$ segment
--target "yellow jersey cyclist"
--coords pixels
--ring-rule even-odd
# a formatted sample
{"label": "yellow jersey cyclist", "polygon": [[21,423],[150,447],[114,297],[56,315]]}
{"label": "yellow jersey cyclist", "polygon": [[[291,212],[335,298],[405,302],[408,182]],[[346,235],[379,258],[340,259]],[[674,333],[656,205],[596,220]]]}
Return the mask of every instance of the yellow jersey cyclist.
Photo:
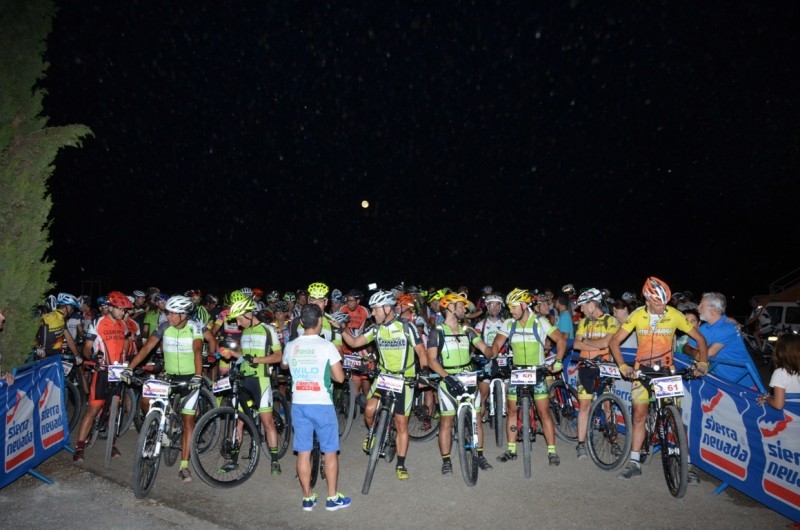
{"label": "yellow jersey cyclist", "polygon": [[[608,362],[612,360],[608,345],[614,335],[619,329],[619,323],[616,318],[603,312],[602,307],[603,294],[597,288],[591,288],[582,292],[576,301],[584,316],[578,324],[572,349],[579,351],[581,358],[594,360],[598,362]],[[594,390],[599,382],[599,368],[595,367],[581,366],[578,372],[578,393],[579,403],[577,459],[583,459],[589,457],[585,444],[589,412],[594,394]]]}
{"label": "yellow jersey cyclist", "polygon": [[[459,294],[451,293],[439,298],[439,307],[443,315],[443,321],[432,329],[429,335],[427,347],[428,363],[430,370],[442,377],[438,390],[441,413],[439,436],[439,446],[443,463],[441,471],[443,475],[452,475],[452,465],[450,454],[452,439],[452,427],[457,409],[458,397],[465,392],[464,385],[454,376],[470,369],[472,365],[470,345],[474,346],[491,359],[492,350],[480,337],[474,329],[463,323],[466,313],[467,299]],[[492,468],[483,454],[483,423],[478,420],[478,465],[484,471]],[[482,407],[481,397],[476,385],[475,391],[472,397],[476,413],[480,418]]]}
{"label": "yellow jersey cyclist", "polygon": [[[342,338],[338,328],[331,325],[332,316],[325,312],[328,302],[327,296],[330,291],[329,287],[325,284],[320,282],[316,282],[308,285],[308,302],[317,305],[323,311],[322,326],[319,335],[329,341],[333,343],[340,355],[342,355]],[[303,328],[300,316],[298,316],[292,320],[290,331],[290,340],[294,340],[299,336],[303,334]]]}
{"label": "yellow jersey cyclist", "polygon": [[[506,304],[511,316],[496,335],[491,348],[492,356],[496,356],[508,341],[513,358],[513,367],[519,369],[538,367],[544,365],[547,352],[545,345],[548,336],[556,345],[556,360],[552,367],[552,372],[556,373],[562,370],[567,341],[554,325],[544,316],[536,316],[531,306],[533,298],[528,290],[514,288],[506,297]],[[549,395],[546,378],[536,381],[533,391],[533,399],[547,445],[549,466],[558,466],[560,461],[555,444],[555,426],[549,411],[548,403]],[[507,399],[508,420],[506,424],[508,444],[507,451],[497,458],[501,463],[517,459],[516,449],[517,429],[517,388],[509,385]]]}
{"label": "yellow jersey cyclist", "polygon": [[[270,364],[280,363],[282,356],[282,348],[280,340],[275,330],[271,325],[261,322],[255,314],[255,303],[253,299],[246,298],[233,304],[227,318],[235,321],[242,330],[238,351],[225,348],[221,350],[227,359],[243,357],[246,364],[240,371],[244,376],[244,387],[258,402],[258,412],[266,433],[271,457],[271,475],[281,475],[281,468],[277,457],[278,449],[278,436],[273,417],[273,402],[269,368]],[[227,465],[236,466],[235,462]]]}
{"label": "yellow jersey cyclist", "polygon": [[54,355],[60,355],[67,347],[78,361],[80,356],[72,336],[66,327],[66,320],[80,305],[76,297],[67,293],[59,293],[55,298],[55,306],[52,311],[42,315],[40,325],[36,337],[36,354],[38,358],[42,358]]}
{"label": "yellow jersey cyclist", "polygon": [[[609,344],[609,348],[624,377],[631,377],[636,369],[642,366],[654,369],[658,366],[668,375],[673,365],[673,353],[675,332],[680,329],[695,340],[698,346],[696,375],[705,375],[708,369],[707,356],[707,344],[703,336],[686,318],[681,312],[667,304],[671,297],[671,291],[665,282],[655,277],[648,277],[643,287],[642,293],[645,299],[645,305],[635,310],[612,338]],[[640,460],[640,451],[645,435],[645,423],[648,411],[649,397],[648,390],[638,381],[633,381],[631,396],[633,415],[633,431],[630,462],[626,468],[618,474],[618,478],[626,480],[641,475]],[[638,342],[634,368],[624,363],[619,345],[635,330]]]}
{"label": "yellow jersey cyclist", "polygon": [[[419,359],[422,376],[429,373],[424,346],[415,325],[404,319],[397,318],[394,309],[397,304],[397,300],[393,293],[388,291],[378,291],[372,295],[368,304],[376,324],[369,326],[360,336],[353,336],[345,325],[343,337],[348,346],[357,350],[373,342],[377,345],[379,369],[381,373],[413,379],[416,374],[414,355]],[[396,477],[401,480],[409,479],[409,475],[405,463],[409,442],[408,423],[413,395],[413,390],[404,384],[402,393],[396,393],[395,425],[397,430],[397,454]],[[377,389],[377,378],[369,391],[365,411],[366,425],[371,426],[382,390]],[[370,451],[366,444],[369,437],[361,444],[365,452]]]}

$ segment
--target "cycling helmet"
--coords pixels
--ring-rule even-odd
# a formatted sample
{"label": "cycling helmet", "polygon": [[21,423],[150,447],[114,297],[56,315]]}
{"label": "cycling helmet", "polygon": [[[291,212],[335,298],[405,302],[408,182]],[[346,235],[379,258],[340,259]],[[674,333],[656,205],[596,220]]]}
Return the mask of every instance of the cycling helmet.
{"label": "cycling helmet", "polygon": [[430,303],[434,301],[440,300],[446,295],[452,292],[449,288],[445,287],[436,291],[428,297],[428,302]]}
{"label": "cycling helmet", "polygon": [[397,299],[394,294],[390,291],[378,291],[372,295],[369,300],[368,305],[373,308],[375,307],[390,306],[394,307],[397,303]]}
{"label": "cycling helmet", "polygon": [[109,293],[106,297],[107,304],[113,307],[123,309],[127,309],[132,308],[132,305],[125,294],[118,291],[114,291]]}
{"label": "cycling helmet", "polygon": [[161,301],[166,302],[168,301],[170,297],[165,293],[159,293],[156,298],[156,301]]}
{"label": "cycling helmet", "polygon": [[502,307],[504,304],[503,298],[500,295],[496,294],[489,294],[484,299],[487,304],[491,302],[495,302],[499,303]]}
{"label": "cycling helmet", "polygon": [[106,297],[102,296],[100,298],[99,296],[96,300],[98,306],[107,306],[108,304],[106,300]]}
{"label": "cycling helmet", "polygon": [[629,303],[635,300],[635,296],[632,292],[627,291],[622,294],[621,299],[626,302]]}
{"label": "cycling helmet", "polygon": [[135,300],[135,297],[131,295],[128,295],[127,298],[131,304],[131,309]]}
{"label": "cycling helmet", "polygon": [[562,292],[567,294],[570,295],[574,295],[576,294],[576,290],[572,284],[565,284],[561,289]]}
{"label": "cycling helmet", "polygon": [[455,304],[462,301],[465,305],[469,300],[462,295],[458,293],[449,293],[440,298],[440,307],[444,308],[448,307],[452,304]]}
{"label": "cycling helmet", "polygon": [[218,297],[212,294],[207,294],[205,298],[205,302],[208,303],[218,304],[220,302],[219,301]]}
{"label": "cycling helmet", "polygon": [[57,303],[56,298],[54,295],[49,295],[45,300],[45,304],[44,304],[46,308],[49,312],[55,311],[57,307]]}
{"label": "cycling helmet", "polygon": [[243,291],[239,290],[235,290],[230,293],[229,300],[232,307],[234,303],[249,299]]}
{"label": "cycling helmet", "polygon": [[334,289],[331,294],[331,299],[334,301],[341,302],[339,303],[344,303],[344,297],[340,289]]}
{"label": "cycling helmet", "polygon": [[133,296],[137,298],[146,296],[145,292],[138,290],[134,290],[132,294],[133,294]]}
{"label": "cycling helmet", "polygon": [[419,289],[417,286],[413,285],[409,286],[405,289],[406,294],[414,294],[419,293]]}
{"label": "cycling helmet", "polygon": [[325,284],[320,282],[316,282],[309,285],[308,290],[308,294],[311,298],[320,299],[326,298],[326,297],[329,292],[329,287]]}
{"label": "cycling helmet", "polygon": [[482,292],[484,295],[488,295],[494,292],[492,286],[488,285],[487,285],[482,288]]}
{"label": "cycling helmet", "polygon": [[309,292],[307,290],[303,289],[298,289],[295,294],[297,295],[295,296],[308,296],[309,294]]}
{"label": "cycling helmet", "polygon": [[252,288],[253,296],[259,296],[263,297],[264,296],[264,292],[262,289],[258,288]]}
{"label": "cycling helmet", "polygon": [[248,298],[252,298],[253,294],[253,290],[251,288],[247,287],[242,287],[240,290],[243,295]]}
{"label": "cycling helmet", "polygon": [[84,304],[88,306],[91,304],[91,297],[88,295],[83,295],[79,298],[79,302],[83,305]]}
{"label": "cycling helmet", "polygon": [[283,297],[283,301],[287,302],[295,302],[296,300],[296,295],[290,292],[286,292]]}
{"label": "cycling helmet", "polygon": [[253,310],[255,307],[254,301],[248,298],[232,303],[227,319],[233,319],[246,313]]}
{"label": "cycling helmet", "polygon": [[395,286],[391,289],[391,290],[395,297],[399,297],[400,295],[405,293],[405,288],[403,284],[399,284]]}
{"label": "cycling helmet", "polygon": [[609,289],[605,289],[605,288],[600,291],[603,298],[606,299],[610,297],[611,293]]}
{"label": "cycling helmet", "polygon": [[404,294],[397,298],[397,305],[398,305],[404,308],[413,308],[415,305],[415,303],[412,295],[408,294]]}
{"label": "cycling helmet", "polygon": [[266,298],[267,302],[276,302],[281,299],[280,298],[280,293],[276,290],[272,291],[266,295]]}
{"label": "cycling helmet", "polygon": [[182,314],[188,314],[189,312],[194,310],[194,305],[191,299],[188,297],[180,295],[174,295],[167,300],[166,306],[166,310],[173,313]]}
{"label": "cycling helmet", "polygon": [[191,298],[196,298],[194,297],[201,298],[202,296],[202,292],[198,289],[192,289],[185,292],[184,295]]}
{"label": "cycling helmet", "polygon": [[57,304],[58,305],[68,306],[66,305],[72,306],[76,308],[80,307],[80,303],[75,296],[67,293],[59,293],[56,298]]}
{"label": "cycling helmet", "polygon": [[517,288],[515,288],[507,294],[505,302],[507,306],[515,306],[520,304],[525,303],[529,304],[532,300],[531,294],[528,290]]}
{"label": "cycling helmet", "polygon": [[337,311],[330,315],[335,321],[341,324],[345,324],[349,322],[350,319],[349,314],[346,313],[341,311]]}
{"label": "cycling helmet", "polygon": [[360,290],[356,289],[351,289],[346,293],[346,297],[351,297],[360,300],[363,298],[363,294]]}
{"label": "cycling helmet", "polygon": [[600,302],[602,299],[602,293],[598,289],[594,288],[590,288],[583,291],[580,295],[577,300],[577,304],[580,305],[591,301]]}
{"label": "cycling helmet", "polygon": [[288,303],[285,301],[278,301],[275,303],[274,310],[276,312],[288,312]]}
{"label": "cycling helmet", "polygon": [[667,284],[661,280],[655,277],[648,277],[642,289],[642,293],[646,300],[653,302],[657,302],[665,305],[671,299],[671,292]]}

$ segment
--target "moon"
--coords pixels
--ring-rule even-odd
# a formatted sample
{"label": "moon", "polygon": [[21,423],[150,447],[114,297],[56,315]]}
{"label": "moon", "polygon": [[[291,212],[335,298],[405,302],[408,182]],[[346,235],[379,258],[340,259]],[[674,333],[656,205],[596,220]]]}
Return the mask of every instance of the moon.
{"label": "moon", "polygon": [[361,205],[361,207],[365,209],[369,207],[369,202],[366,200],[362,200]]}

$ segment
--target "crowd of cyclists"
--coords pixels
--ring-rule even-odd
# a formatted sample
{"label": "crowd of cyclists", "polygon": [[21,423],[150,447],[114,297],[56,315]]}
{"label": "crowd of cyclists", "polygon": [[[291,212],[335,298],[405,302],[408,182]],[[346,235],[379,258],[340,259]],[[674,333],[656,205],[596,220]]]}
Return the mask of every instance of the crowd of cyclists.
{"label": "crowd of cyclists", "polygon": [[[231,363],[241,358],[246,363],[245,384],[256,400],[270,450],[272,475],[281,474],[273,415],[272,377],[280,377],[279,392],[287,392],[286,371],[280,369],[282,348],[304,332],[299,312],[308,304],[317,304],[324,314],[320,336],[331,342],[342,356],[358,356],[365,367],[403,378],[431,381],[437,387],[440,410],[439,448],[442,474],[452,474],[450,434],[458,396],[467,391],[457,374],[503,364],[520,368],[545,366],[547,355],[556,355],[548,370],[556,374],[563,369],[569,351],[579,357],[616,363],[622,376],[630,379],[640,366],[668,371],[674,364],[675,352],[692,352],[696,377],[708,373],[708,344],[697,328],[704,306],[719,293],[705,294],[698,308],[691,293],[672,293],[665,281],[649,276],[639,294],[629,291],[614,299],[608,290],[590,288],[579,291],[569,284],[557,291],[514,288],[503,294],[486,285],[472,300],[466,287],[424,289],[403,283],[387,290],[332,289],[318,281],[305,288],[283,293],[246,287],[219,296],[194,289],[169,296],[155,287],[126,294],[115,290],[94,300],[63,293],[49,297],[35,341],[37,358],[65,353],[74,356],[85,380],[88,404],[76,436],[74,461],[82,461],[88,432],[109,391],[109,365],[128,363],[121,380],[130,383],[137,368],[147,365],[172,380],[183,381],[180,410],[184,429],[179,479],[191,482],[189,450],[199,389],[204,377],[214,381],[228,373]],[[633,428],[631,458],[618,477],[625,480],[640,475],[639,452],[643,440],[649,395],[636,380],[631,393]],[[401,405],[394,410],[397,433],[396,478],[403,481],[410,477],[407,461],[409,443],[408,424],[412,396],[406,387],[395,396]],[[580,409],[576,458],[586,458],[586,418],[599,373],[596,368],[580,367],[577,387]],[[560,464],[553,421],[547,409],[548,384],[541,380],[533,390],[533,401],[541,422],[550,467]],[[365,413],[366,425],[371,425],[380,391],[368,375],[353,373],[358,404]],[[499,465],[517,459],[517,424],[509,420],[506,425],[507,448],[496,460]],[[483,455],[483,421],[478,422],[478,464],[483,471],[494,467]],[[487,382],[476,386],[473,398],[479,416],[488,391]],[[516,387],[509,387],[507,398],[508,417],[516,417]],[[636,348],[635,361],[629,365],[623,358],[620,348]],[[361,447],[369,453],[369,435]],[[121,456],[115,443],[112,456]]]}

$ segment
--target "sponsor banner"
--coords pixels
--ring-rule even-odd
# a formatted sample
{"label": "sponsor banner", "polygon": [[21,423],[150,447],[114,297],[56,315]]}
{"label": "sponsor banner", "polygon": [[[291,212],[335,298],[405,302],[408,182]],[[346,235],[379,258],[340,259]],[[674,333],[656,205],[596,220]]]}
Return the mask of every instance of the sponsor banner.
{"label": "sponsor banner", "polygon": [[0,487],[4,487],[43,462],[69,444],[69,429],[64,404],[64,373],[60,357],[54,356],[28,365],[16,374],[14,384],[9,386],[3,381],[0,385],[0,410],[4,411],[5,422],[0,444],[3,449],[3,464],[0,473]]}

